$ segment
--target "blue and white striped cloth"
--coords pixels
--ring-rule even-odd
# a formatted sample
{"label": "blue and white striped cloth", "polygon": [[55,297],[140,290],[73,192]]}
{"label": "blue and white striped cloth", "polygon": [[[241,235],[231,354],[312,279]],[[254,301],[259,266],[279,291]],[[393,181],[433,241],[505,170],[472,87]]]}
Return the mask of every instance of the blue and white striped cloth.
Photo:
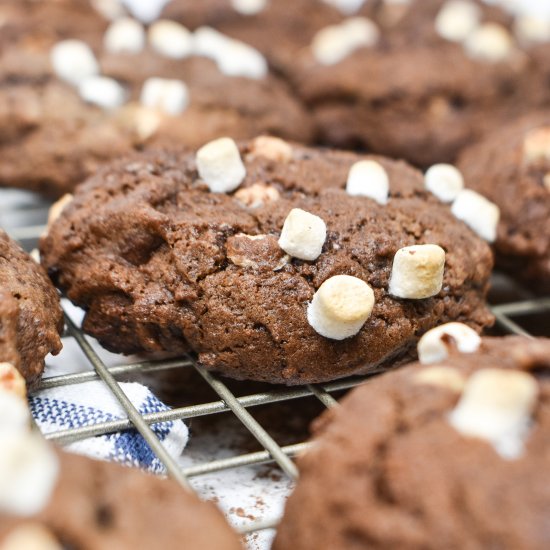
{"label": "blue and white striped cloth", "polygon": [[[92,425],[101,422],[126,418],[124,411],[116,399],[102,382],[89,382],[82,384],[78,384],[43,390],[30,397],[29,402],[32,414],[41,431],[46,434],[62,430]],[[136,429],[84,439],[68,445],[65,450],[98,459],[117,462],[129,466],[138,467],[153,473],[164,473],[165,468]],[[188,427],[181,421],[167,421],[151,427],[169,453],[176,458],[180,456],[187,443],[188,437]],[[137,383],[121,383],[120,386],[139,412],[143,414],[165,411],[170,409],[153,395],[147,387]]]}

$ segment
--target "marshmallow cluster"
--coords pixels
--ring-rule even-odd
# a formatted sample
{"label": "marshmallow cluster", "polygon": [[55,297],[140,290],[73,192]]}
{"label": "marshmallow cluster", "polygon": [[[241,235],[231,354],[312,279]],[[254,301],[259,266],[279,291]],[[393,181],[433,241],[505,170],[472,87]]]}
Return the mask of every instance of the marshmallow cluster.
{"label": "marshmallow cluster", "polygon": [[384,205],[388,203],[389,189],[389,178],[387,172],[380,163],[372,160],[362,160],[354,164],[349,171],[346,187],[346,192],[353,196],[363,196],[371,198],[380,204]]}
{"label": "marshmallow cluster", "polygon": [[369,47],[376,45],[379,39],[380,33],[377,26],[369,19],[362,17],[354,17],[346,20],[339,24],[326,27],[318,32],[314,37],[311,45],[312,53],[317,62],[324,65],[332,65],[338,63],[360,48]]}
{"label": "marshmallow cluster", "polygon": [[336,340],[342,340],[353,336],[357,334],[371,314],[375,303],[374,293],[371,287],[361,279],[346,275],[337,275],[326,280],[317,291],[308,307],[307,314],[308,322],[316,332],[325,337]]}
{"label": "marshmallow cluster", "polygon": [[327,230],[325,222],[319,217],[303,210],[298,208],[294,208],[290,212],[285,220],[278,243],[281,249],[291,256],[299,259],[311,261],[316,259],[321,253],[326,237]]}
{"label": "marshmallow cluster", "polygon": [[242,161],[239,150],[236,144],[232,139],[225,137],[213,141],[208,143],[198,150],[196,157],[196,163],[198,172],[200,177],[208,186],[211,191],[215,193],[227,193],[236,189],[242,182],[246,175],[246,169]]}
{"label": "marshmallow cluster", "polygon": [[424,244],[405,247],[398,250],[394,257],[389,285],[389,293],[396,297],[408,299],[424,299],[438,294],[442,287],[445,262],[445,252],[440,246],[433,244]]}
{"label": "marshmallow cluster", "polygon": [[[464,189],[464,180],[460,171],[450,164],[436,164],[428,169],[425,175],[425,187],[441,201],[447,203],[452,202],[451,211],[455,217],[463,221],[481,237],[489,242],[495,242],[497,231],[500,216],[500,209],[493,203],[475,191]],[[527,158],[536,156],[537,147],[536,143],[542,143],[545,139],[539,140],[535,134],[535,138],[531,143],[525,142],[524,153]],[[550,156],[550,133],[548,133],[546,145]]]}
{"label": "marshmallow cluster", "polygon": [[461,43],[467,55],[474,59],[493,63],[502,62],[509,58],[514,52],[514,42],[512,36],[504,26],[496,23],[482,23],[482,13],[480,7],[471,0],[447,0],[438,13],[434,23],[436,32],[443,38],[449,41]]}
{"label": "marshmallow cluster", "polygon": [[446,203],[454,201],[460,192],[464,187],[464,180],[460,170],[449,164],[437,164],[432,166],[426,171],[425,178],[425,187],[441,201]]}
{"label": "marshmallow cluster", "polygon": [[449,417],[450,424],[463,435],[482,439],[490,443],[498,454],[504,459],[515,459],[523,455],[524,443],[529,431],[532,414],[536,404],[538,393],[538,387],[535,379],[529,374],[525,372],[500,369],[484,369],[474,373],[467,381],[461,398]]}
{"label": "marshmallow cluster", "polygon": [[434,328],[425,333],[420,339],[417,346],[418,355],[421,363],[426,364],[438,363],[446,359],[449,355],[450,350],[454,347],[461,353],[473,353],[478,350],[481,343],[481,339],[475,331],[463,323],[456,322],[452,322]]}
{"label": "marshmallow cluster", "polygon": [[188,88],[183,81],[174,79],[167,79],[155,77],[146,80],[142,88],[140,99],[141,104],[145,107],[157,110],[166,114],[174,116],[182,113],[187,107],[189,103],[189,93]]}

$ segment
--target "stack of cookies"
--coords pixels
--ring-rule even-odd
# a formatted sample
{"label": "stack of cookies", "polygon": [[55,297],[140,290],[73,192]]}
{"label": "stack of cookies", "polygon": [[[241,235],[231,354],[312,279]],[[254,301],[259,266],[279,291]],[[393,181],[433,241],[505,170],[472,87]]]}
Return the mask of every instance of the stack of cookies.
{"label": "stack of cookies", "polygon": [[[549,548],[550,487],[542,478],[550,466],[549,341],[479,336],[494,323],[486,299],[494,264],[539,294],[550,289],[550,13],[524,13],[521,2],[448,0],[5,0],[0,5],[0,186],[23,188],[55,199],[40,245],[40,266],[2,232],[0,236],[0,359],[6,373],[5,391],[40,380],[46,354],[59,352],[62,317],[57,290],[85,312],[82,329],[113,353],[177,357],[191,352],[205,368],[237,380],[299,385],[394,369],[355,391],[313,424],[315,447],[298,461],[302,474],[275,542],[276,549],[461,548]],[[144,531],[127,532],[124,523],[148,525],[157,519],[178,528],[190,548],[236,548],[239,542],[212,509],[166,483],[52,451],[20,421],[1,427],[6,433],[6,466],[0,472],[0,548],[141,548],[177,545],[180,532],[163,529],[164,543]],[[10,394],[6,415],[19,420],[21,407]],[[11,468],[32,446],[39,458]],[[116,502],[129,494],[136,507],[125,508]],[[26,477],[41,480],[33,497]]]}

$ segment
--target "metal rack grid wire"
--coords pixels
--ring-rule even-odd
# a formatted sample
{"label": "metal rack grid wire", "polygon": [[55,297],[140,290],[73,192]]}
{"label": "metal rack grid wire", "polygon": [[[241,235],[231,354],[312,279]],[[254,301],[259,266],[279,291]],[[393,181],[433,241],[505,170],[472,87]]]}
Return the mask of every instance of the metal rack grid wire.
{"label": "metal rack grid wire", "polygon": [[[338,405],[332,394],[350,389],[364,382],[373,375],[339,380],[331,383],[286,388],[275,386],[270,390],[237,397],[222,379],[205,369],[191,356],[162,361],[146,361],[107,367],[90,344],[88,339],[74,321],[66,314],[66,336],[74,338],[85,358],[94,367],[91,371],[52,377],[43,380],[40,389],[58,387],[98,380],[102,380],[122,406],[126,414],[124,419],[102,422],[88,426],[57,431],[46,435],[47,439],[63,445],[91,437],[134,428],[140,433],[166,468],[168,475],[181,485],[184,490],[192,490],[189,479],[214,472],[253,465],[274,464],[294,481],[298,476],[298,471],[293,459],[309,447],[307,441],[281,447],[248,410],[258,406],[314,397],[326,408]],[[155,424],[168,421],[185,420],[228,412],[235,416],[260,445],[263,450],[210,461],[182,469],[168,453],[150,427]],[[193,368],[220,399],[213,401],[199,403],[150,414],[140,414],[124,393],[116,378],[136,372],[157,374],[163,371],[183,368]],[[531,298],[504,302],[491,307],[501,334],[516,334],[533,337],[531,333],[520,324],[523,317],[542,313],[550,318],[550,298]],[[28,225],[12,229],[10,233],[14,238],[33,242],[45,228],[41,225]],[[241,529],[242,535],[277,526],[278,518],[262,518]],[[545,335],[550,336],[550,321],[545,327]]]}

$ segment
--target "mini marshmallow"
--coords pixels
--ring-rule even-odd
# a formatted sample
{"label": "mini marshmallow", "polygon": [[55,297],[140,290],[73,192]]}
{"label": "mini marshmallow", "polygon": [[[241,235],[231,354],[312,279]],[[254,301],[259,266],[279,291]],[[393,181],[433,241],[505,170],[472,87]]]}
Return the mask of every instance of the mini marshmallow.
{"label": "mini marshmallow", "polygon": [[471,57],[479,60],[493,63],[502,62],[508,59],[514,50],[514,46],[512,38],[506,28],[501,25],[494,23],[487,23],[480,26],[471,33],[463,43],[466,53]]}
{"label": "mini marshmallow", "polygon": [[71,202],[74,198],[72,194],[67,193],[50,206],[48,214],[47,228],[49,229],[60,216],[65,207]]}
{"label": "mini marshmallow", "polygon": [[454,201],[457,196],[464,187],[464,180],[460,171],[452,165],[448,164],[437,164],[430,167],[426,172],[424,181],[426,189],[436,196],[441,201],[447,203]]}
{"label": "mini marshmallow", "polygon": [[119,0],[91,0],[91,4],[94,9],[106,19],[112,21],[116,19],[124,16],[125,11],[122,5]]}
{"label": "mini marshmallow", "polygon": [[442,7],[438,13],[435,20],[435,28],[437,33],[444,39],[455,42],[461,42],[467,38],[469,34],[477,28],[480,23],[481,17],[481,9],[474,3],[467,0],[448,0]]}
{"label": "mini marshmallow", "polygon": [[292,146],[288,143],[280,138],[269,136],[259,136],[253,140],[250,150],[251,153],[255,156],[263,157],[273,161],[285,163],[292,160],[293,154]]}
{"label": "mini marshmallow", "polygon": [[262,183],[256,183],[250,186],[240,189],[234,194],[234,198],[249,208],[256,208],[265,204],[280,199],[280,192],[275,187]]}
{"label": "mini marshmallow", "polygon": [[342,13],[346,15],[350,15],[357,12],[361,7],[364,4],[365,0],[323,0],[326,4],[330,5],[338,10]]}
{"label": "mini marshmallow", "polygon": [[114,21],[108,28],[104,36],[104,46],[107,51],[113,53],[128,53],[135,54],[141,52],[145,45],[145,32],[142,24],[133,18],[127,17],[123,17]]}
{"label": "mini marshmallow", "polygon": [[460,353],[473,353],[478,350],[481,343],[481,339],[475,331],[466,325],[458,322],[450,322],[427,331],[420,339],[417,346],[418,355],[421,363],[426,364],[437,363],[444,360],[448,357],[451,346],[454,345]]}
{"label": "mini marshmallow", "polygon": [[294,208],[290,212],[285,220],[278,243],[280,247],[287,253],[293,257],[310,261],[314,260],[321,254],[327,231],[325,222],[319,217],[303,210],[298,208]]}
{"label": "mini marshmallow", "polygon": [[350,195],[355,196],[363,196],[371,198],[380,204],[384,205],[388,203],[389,189],[389,177],[382,165],[375,161],[369,160],[362,160],[354,164],[349,171],[346,188],[346,192]]}
{"label": "mini marshmallow", "polygon": [[445,252],[440,246],[433,244],[424,244],[405,247],[398,250],[394,257],[389,286],[389,293],[394,296],[407,299],[424,299],[438,294],[442,287],[445,262]]}
{"label": "mini marshmallow", "polygon": [[268,69],[267,61],[259,51],[244,43],[236,40],[228,40],[222,54],[216,58],[218,69],[224,74],[228,76],[239,77],[244,77],[252,79],[259,79],[263,78],[267,75]]}
{"label": "mini marshmallow", "polygon": [[181,80],[167,79],[154,77],[146,80],[143,86],[140,98],[142,105],[146,107],[156,109],[169,115],[175,116],[180,114],[185,111],[189,103],[189,92],[185,83]]}
{"label": "mini marshmallow", "polygon": [[30,413],[26,399],[26,395],[21,396],[20,393],[11,389],[6,389],[0,386],[0,449],[2,438],[7,434],[15,433],[19,434],[29,430],[31,419]]}
{"label": "mini marshmallow", "polygon": [[417,373],[415,374],[414,379],[416,383],[420,384],[446,388],[454,392],[459,393],[463,390],[465,383],[464,377],[457,369],[446,366],[436,366],[422,369]]}
{"label": "mini marshmallow", "polygon": [[500,210],[496,205],[475,191],[464,189],[458,195],[452,205],[451,210],[454,216],[464,222],[481,237],[489,242],[493,242],[496,238],[497,228],[500,216]]}
{"label": "mini marshmallow", "polygon": [[87,44],[81,41],[72,39],[58,42],[52,49],[50,57],[54,71],[58,77],[73,85],[77,85],[86,78],[93,76],[99,73],[99,66],[92,50]]}
{"label": "mini marshmallow", "polygon": [[12,393],[20,398],[25,399],[27,393],[25,380],[18,370],[10,363],[6,362],[0,362],[0,390]]}
{"label": "mini marshmallow", "polygon": [[220,71],[228,76],[241,77],[245,77],[253,79],[260,79],[266,76],[268,71],[267,62],[261,53],[252,47],[242,42],[232,39],[209,27],[201,27],[194,32],[194,51],[196,55],[205,56],[215,61]]}
{"label": "mini marshmallow", "polygon": [[37,514],[46,506],[50,499],[58,478],[59,468],[58,459],[54,451],[38,433],[24,431],[20,433],[9,433],[0,435],[0,447],[2,451],[0,455],[0,511],[11,515],[30,516]]}
{"label": "mini marshmallow", "polygon": [[10,531],[0,544],[0,550],[64,550],[60,542],[57,541],[49,530],[37,523],[26,523],[16,527]]}
{"label": "mini marshmallow", "polygon": [[523,145],[523,155],[526,162],[529,163],[536,162],[541,160],[550,161],[550,127],[547,126],[534,129],[528,132],[525,137]]}
{"label": "mini marshmallow", "polygon": [[316,332],[325,337],[336,340],[342,340],[356,335],[370,316],[374,306],[375,299],[373,290],[367,283],[358,278],[346,275],[337,275],[326,280],[317,291],[307,309],[307,318],[309,323]]}
{"label": "mini marshmallow", "polygon": [[164,7],[170,0],[120,0],[124,5],[136,18],[145,23],[150,23],[159,17]]}
{"label": "mini marshmallow", "polygon": [[546,173],[543,178],[543,183],[546,189],[550,191],[550,172],[548,173]]}
{"label": "mini marshmallow", "polygon": [[231,4],[233,8],[239,13],[243,15],[253,15],[258,13],[262,11],[267,5],[268,0],[231,0]]}
{"label": "mini marshmallow", "polygon": [[226,137],[211,141],[198,150],[196,157],[197,169],[200,177],[208,186],[213,193],[227,193],[232,191],[239,187],[246,175],[246,169],[242,161],[239,150],[236,144],[232,139]]}
{"label": "mini marshmallow", "polygon": [[522,15],[515,18],[514,31],[516,36],[520,42],[526,45],[541,43],[545,43],[550,41],[550,18],[537,17],[530,15]]}
{"label": "mini marshmallow", "polygon": [[535,379],[527,372],[499,369],[483,369],[472,374],[466,383],[461,399],[449,416],[449,423],[463,435],[483,439],[489,442],[501,457],[507,459],[516,459],[522,455],[525,441],[531,424],[531,416],[536,404],[538,393],[538,387]]}
{"label": "mini marshmallow", "polygon": [[332,65],[341,61],[357,50],[364,47],[372,47],[378,42],[380,33],[376,25],[369,19],[362,17],[355,17],[346,20],[340,24],[326,27],[317,32],[313,39],[311,46],[314,58],[320,63],[324,65]]}
{"label": "mini marshmallow", "polygon": [[194,41],[192,33],[182,25],[174,21],[164,20],[155,22],[149,29],[148,34],[149,42],[155,51],[163,56],[174,59],[182,59],[192,54],[194,46]]}
{"label": "mini marshmallow", "polygon": [[82,81],[79,85],[78,89],[80,97],[87,102],[108,110],[115,109],[123,105],[126,99],[126,92],[123,86],[115,80],[111,78],[102,76],[92,76]]}

